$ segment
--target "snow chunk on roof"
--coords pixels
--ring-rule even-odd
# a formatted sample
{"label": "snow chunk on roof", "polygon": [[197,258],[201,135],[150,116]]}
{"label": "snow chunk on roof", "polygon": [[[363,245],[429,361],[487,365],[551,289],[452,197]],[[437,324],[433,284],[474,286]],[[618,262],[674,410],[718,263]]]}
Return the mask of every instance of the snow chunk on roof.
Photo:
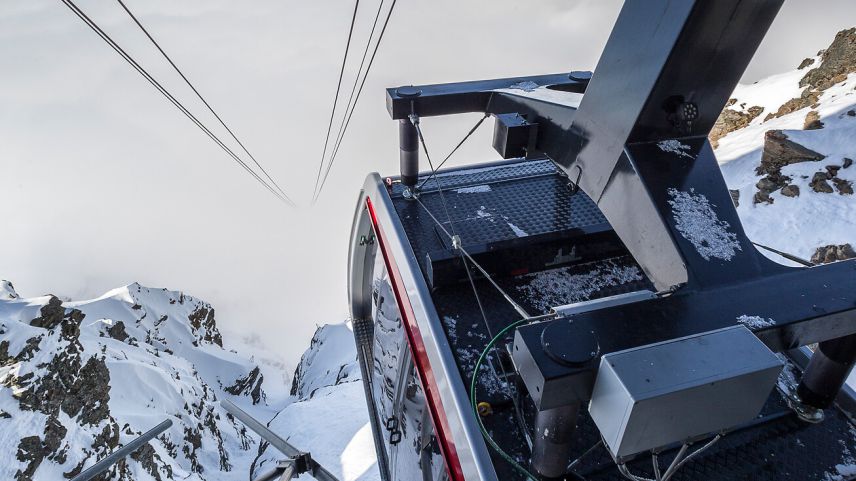
{"label": "snow chunk on roof", "polygon": [[768,327],[775,325],[774,319],[766,319],[762,317],[758,316],[752,316],[744,314],[738,317],[737,321],[742,324],[749,328],[754,329],[758,329]]}
{"label": "snow chunk on roof", "polygon": [[511,85],[507,88],[511,89],[515,89],[522,90],[526,92],[532,92],[540,86],[536,83],[531,81],[523,81]]}
{"label": "snow chunk on roof", "polygon": [[674,139],[660,141],[657,145],[662,151],[675,154],[679,156],[686,157],[691,159],[694,157],[687,152],[691,147],[678,141]]}
{"label": "snow chunk on roof", "polygon": [[726,260],[731,260],[738,250],[742,250],[735,234],[728,231],[730,224],[718,218],[712,208],[707,198],[701,194],[695,194],[693,188],[688,192],[680,191],[674,188],[669,188],[668,193],[671,198],[668,202],[672,208],[673,217],[676,223],[676,228],[684,238],[691,242],[699,254],[706,260],[710,260],[711,257]]}
{"label": "snow chunk on roof", "polygon": [[517,237],[525,237],[529,235],[528,233],[519,227],[515,224],[507,221],[507,225],[510,227]]}
{"label": "snow chunk on roof", "polygon": [[589,300],[593,295],[604,288],[623,285],[628,283],[643,280],[643,275],[640,269],[634,265],[625,266],[619,265],[612,261],[594,264],[589,272],[577,273],[572,273],[570,268],[566,267],[526,275],[530,279],[529,284],[518,288],[526,293],[533,305],[543,312],[548,312],[551,308],[561,305]]}

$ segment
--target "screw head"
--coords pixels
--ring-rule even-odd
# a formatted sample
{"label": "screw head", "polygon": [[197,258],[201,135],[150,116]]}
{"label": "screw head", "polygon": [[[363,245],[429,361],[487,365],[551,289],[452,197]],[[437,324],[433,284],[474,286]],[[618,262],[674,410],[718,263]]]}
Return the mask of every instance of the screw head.
{"label": "screw head", "polygon": [[403,98],[408,98],[417,97],[421,95],[421,90],[415,87],[411,86],[403,86],[396,89],[396,96]]}

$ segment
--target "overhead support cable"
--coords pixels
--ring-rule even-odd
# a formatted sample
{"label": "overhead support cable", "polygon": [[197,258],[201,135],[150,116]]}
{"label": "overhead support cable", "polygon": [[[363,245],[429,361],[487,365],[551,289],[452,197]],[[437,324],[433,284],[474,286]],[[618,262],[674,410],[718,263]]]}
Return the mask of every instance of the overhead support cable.
{"label": "overhead support cable", "polygon": [[124,10],[137,25],[167,61],[219,122],[265,176],[270,183],[293,205],[294,204],[284,191],[268,173],[264,168],[248,150],[244,144],[228,126],[173,61],[161,47],[159,44],[126,5],[122,0],[117,0]]}
{"label": "overhead support cable", "polygon": [[[354,79],[351,91],[335,137],[333,152],[330,161],[334,158],[340,144],[348,114],[351,110],[356,91],[359,84],[368,55],[383,8],[385,0],[380,0],[374,20],[368,37],[366,41],[364,51]],[[318,184],[313,194],[313,204],[320,194]]]}
{"label": "overhead support cable", "polygon": [[[313,197],[318,188],[321,173],[329,144],[330,136],[334,119],[339,96],[342,84],[343,76],[347,61],[355,23],[359,6],[360,0],[356,0],[345,49],[333,103],[321,158],[319,164],[313,191]],[[378,15],[381,12],[379,8]]]}
{"label": "overhead support cable", "polygon": [[139,73],[189,119],[234,160],[260,183],[264,187],[281,201],[289,205],[294,206],[293,202],[282,194],[278,192],[252,169],[183,105],[123,49],[71,0],[60,0],[79,18]]}
{"label": "overhead support cable", "polygon": [[[360,85],[353,102],[351,105],[350,112],[346,112],[346,117],[336,143],[329,162],[327,165],[324,175],[314,197],[313,202],[318,200],[325,184],[349,125],[364,86],[387,28],[397,0],[393,0],[376,43]],[[384,4],[382,0],[381,6]]]}

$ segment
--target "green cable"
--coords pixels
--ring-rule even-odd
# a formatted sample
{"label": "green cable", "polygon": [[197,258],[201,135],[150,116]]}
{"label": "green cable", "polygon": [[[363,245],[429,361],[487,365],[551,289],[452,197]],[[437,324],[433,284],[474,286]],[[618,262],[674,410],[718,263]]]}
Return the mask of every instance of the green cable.
{"label": "green cable", "polygon": [[480,355],[475,364],[471,382],[470,391],[471,404],[475,415],[478,421],[479,427],[482,435],[488,444],[501,456],[518,471],[529,479],[537,480],[539,479],[518,463],[495,442],[487,431],[478,412],[476,397],[476,391],[478,375],[480,367],[488,352],[502,336],[513,329],[532,320],[527,318],[519,320],[509,325],[503,329],[495,336],[490,341]]}

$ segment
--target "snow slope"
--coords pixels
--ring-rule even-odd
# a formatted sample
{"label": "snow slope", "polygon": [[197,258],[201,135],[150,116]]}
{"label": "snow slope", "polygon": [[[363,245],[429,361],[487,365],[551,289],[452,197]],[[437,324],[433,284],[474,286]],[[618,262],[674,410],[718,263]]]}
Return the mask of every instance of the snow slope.
{"label": "snow slope", "polygon": [[[268,424],[271,429],[285,438],[298,449],[310,452],[315,460],[343,481],[379,481],[372,436],[352,331],[349,323],[322,326],[318,328],[296,371],[292,387],[290,403]],[[254,467],[253,476],[268,471],[277,459],[283,458],[275,450],[265,445]]]}
{"label": "snow slope", "polygon": [[114,465],[110,480],[244,480],[259,446],[256,437],[219,407],[218,400],[227,398],[266,420],[276,412],[267,406],[261,371],[248,358],[223,348],[211,305],[179,292],[144,287],[136,283],[113,290],[96,299],[68,303],[52,296],[20,299],[9,281],[0,282],[0,479],[17,481],[67,479],[124,443],[168,418],[174,422],[170,429],[124,463]]}
{"label": "snow slope", "polygon": [[[815,108],[807,106],[780,117],[765,120],[768,114],[776,112],[787,100],[800,97],[803,90],[798,84],[810,68],[806,68],[763,79],[753,85],[739,85],[732,96],[737,100],[731,109],[745,112],[754,105],[765,109],[748,126],[730,133],[720,140],[716,151],[728,188],[739,191],[739,205],[737,209],[747,235],[754,241],[807,259],[811,258],[817,248],[825,245],[856,244],[856,196],[815,192],[809,185],[815,173],[825,171],[826,166],[843,166],[845,158],[856,159],[856,117],[847,113],[856,108],[856,73],[850,73],[845,80],[821,92]],[[758,190],[755,185],[763,176],[755,172],[760,164],[766,131],[782,130],[790,140],[826,156],[822,161],[795,163],[782,168],[782,174],[792,177],[791,183],[799,187],[799,197],[786,197],[779,189],[770,195],[774,203],[753,203],[753,197]],[[806,117],[812,109],[817,112],[824,128],[814,130],[803,130]],[[856,184],[856,165],[838,170],[838,178]],[[778,262],[790,263],[776,255],[761,251]],[[815,64],[822,60],[817,56]]]}

